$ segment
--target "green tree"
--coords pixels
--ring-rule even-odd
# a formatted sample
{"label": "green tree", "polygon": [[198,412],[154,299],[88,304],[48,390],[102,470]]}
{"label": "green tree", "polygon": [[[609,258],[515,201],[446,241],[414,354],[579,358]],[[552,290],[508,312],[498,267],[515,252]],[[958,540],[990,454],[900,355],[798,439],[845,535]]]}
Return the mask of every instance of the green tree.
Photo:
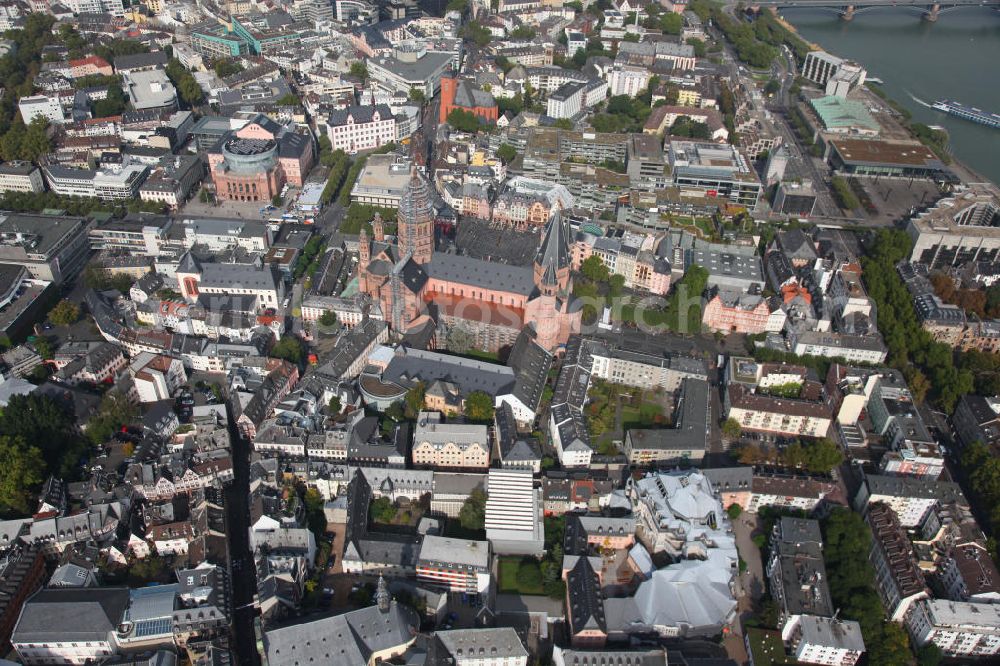
{"label": "green tree", "polygon": [[339,414],[342,410],[342,404],[341,400],[338,396],[334,396],[329,399],[328,405],[328,412],[334,415]]}
{"label": "green tree", "polygon": [[280,194],[275,194],[271,200],[271,205],[279,209],[283,204],[283,199]]}
{"label": "green tree", "polygon": [[466,417],[472,421],[481,422],[491,422],[494,414],[494,407],[492,398],[488,394],[483,391],[472,391],[466,398],[464,402],[464,413]]}
{"label": "green tree", "polygon": [[51,150],[51,145],[47,134],[48,126],[48,121],[42,117],[36,117],[27,128],[22,139],[20,153],[20,159],[36,162],[43,156],[48,154]]}
{"label": "green tree", "polygon": [[943,658],[943,654],[940,648],[932,642],[920,648],[917,652],[917,662],[918,666],[938,666]]}
{"label": "green tree", "polygon": [[371,516],[374,521],[384,523],[390,523],[394,518],[396,514],[396,510],[391,500],[386,497],[379,497],[372,501],[371,506]]}
{"label": "green tree", "polygon": [[13,396],[0,414],[0,434],[15,440],[21,440],[39,448],[46,465],[45,472],[65,477],[74,476],[78,469],[76,465],[85,448],[85,444],[79,436],[74,419],[62,405],[47,395],[30,394],[26,396]]}
{"label": "green tree", "polygon": [[742,429],[738,421],[733,418],[727,418],[722,425],[722,433],[725,438],[731,441],[739,439],[742,433]]}
{"label": "green tree", "polygon": [[405,409],[405,417],[409,419],[416,419],[420,411],[423,409],[425,400],[426,386],[423,381],[418,381],[415,385],[410,388],[405,395],[404,399]]}
{"label": "green tree", "polygon": [[299,338],[293,335],[284,335],[272,348],[270,354],[271,357],[285,360],[298,365],[303,359],[305,355],[305,346]]}
{"label": "green tree", "polygon": [[508,164],[514,161],[517,155],[516,148],[509,144],[505,143],[500,145],[497,151],[497,157],[499,157],[504,164]]}
{"label": "green tree", "polygon": [[692,37],[686,40],[686,44],[690,45],[693,47],[696,58],[703,58],[707,56],[707,51],[704,40]]}
{"label": "green tree", "polygon": [[38,447],[28,445],[23,439],[0,436],[0,505],[4,510],[25,514],[30,513],[32,506],[31,490],[42,482],[46,466]]}
{"label": "green tree", "polygon": [[124,394],[117,390],[111,390],[103,396],[97,411],[87,423],[86,432],[87,436],[94,445],[101,445],[108,441],[121,427],[135,422],[139,416],[138,409]]}
{"label": "green tree", "polygon": [[403,401],[396,401],[389,405],[389,407],[385,410],[384,415],[386,419],[397,423],[405,419],[405,409]]}
{"label": "green tree", "polygon": [[587,279],[597,283],[607,282],[610,276],[608,268],[600,257],[596,254],[590,256],[581,263],[580,272]]}
{"label": "green tree", "polygon": [[293,93],[288,93],[278,99],[275,103],[276,106],[301,106],[301,101],[299,97]]}
{"label": "green tree", "polygon": [[743,511],[741,505],[737,503],[733,503],[728,507],[726,511],[729,518],[734,521],[738,519],[741,515]]}
{"label": "green tree", "polygon": [[409,92],[409,99],[414,102],[422,104],[426,101],[426,96],[423,90],[416,87],[412,87]]}
{"label": "green tree", "polygon": [[127,109],[128,100],[123,91],[120,81],[116,80],[107,86],[107,97],[102,100],[97,100],[92,103],[92,115],[96,118],[103,118],[120,115]]}
{"label": "green tree", "polygon": [[463,26],[460,34],[465,39],[472,41],[481,49],[488,45],[492,36],[489,30],[476,21],[470,21]]}
{"label": "green tree", "polygon": [[815,473],[828,473],[843,462],[844,456],[840,446],[828,438],[821,438],[805,446],[806,454],[805,466],[808,471]]}
{"label": "green tree", "polygon": [[51,360],[54,356],[54,349],[51,341],[48,337],[42,336],[38,336],[34,342],[33,345],[38,354],[45,360]]}
{"label": "green tree", "polygon": [[478,531],[484,529],[485,521],[486,494],[481,488],[474,488],[460,510],[459,519],[461,525],[464,529]]}
{"label": "green tree", "polygon": [[68,326],[79,320],[81,312],[79,304],[66,299],[62,299],[49,311],[48,318],[55,326]]}
{"label": "green tree", "polygon": [[215,61],[213,68],[217,76],[222,79],[244,71],[244,69],[242,65],[234,60],[224,58],[220,58]]}
{"label": "green tree", "polygon": [[459,108],[455,108],[447,115],[447,122],[455,129],[462,132],[474,133],[478,131],[480,127],[480,118],[473,113]]}
{"label": "green tree", "polygon": [[318,320],[320,324],[325,327],[331,327],[337,324],[338,319],[335,312],[331,311],[324,311],[320,316]]}
{"label": "green tree", "polygon": [[844,209],[849,210],[854,210],[860,206],[860,202],[848,183],[842,177],[834,176],[830,183],[839,206]]}
{"label": "green tree", "polygon": [[325,503],[321,494],[315,487],[307,487],[303,495],[303,505],[306,511],[306,520],[308,528],[316,535],[319,536],[326,532],[327,522],[324,510]]}
{"label": "green tree", "polygon": [[468,10],[468,0],[449,0],[446,6],[446,11],[457,11],[463,14]]}
{"label": "green tree", "polygon": [[349,71],[350,75],[366,81],[369,77],[369,73],[365,63],[360,61],[358,61],[351,64]]}

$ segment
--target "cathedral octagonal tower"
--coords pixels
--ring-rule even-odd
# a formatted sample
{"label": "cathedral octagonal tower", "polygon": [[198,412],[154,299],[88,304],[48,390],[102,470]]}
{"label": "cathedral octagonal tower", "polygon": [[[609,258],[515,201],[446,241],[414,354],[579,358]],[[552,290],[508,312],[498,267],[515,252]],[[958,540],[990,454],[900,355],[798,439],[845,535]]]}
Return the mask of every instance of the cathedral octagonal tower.
{"label": "cathedral octagonal tower", "polygon": [[414,167],[411,171],[411,178],[404,191],[398,207],[397,228],[398,247],[402,256],[409,254],[417,264],[426,264],[431,261],[434,249],[434,219],[430,194],[427,182]]}

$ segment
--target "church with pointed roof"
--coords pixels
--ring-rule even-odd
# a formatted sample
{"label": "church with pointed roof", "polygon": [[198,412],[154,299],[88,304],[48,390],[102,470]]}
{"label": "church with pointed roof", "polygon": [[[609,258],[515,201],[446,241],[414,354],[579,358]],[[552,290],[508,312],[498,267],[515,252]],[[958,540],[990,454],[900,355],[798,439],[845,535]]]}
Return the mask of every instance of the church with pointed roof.
{"label": "church with pointed roof", "polygon": [[513,266],[447,253],[436,252],[434,248],[434,219],[428,182],[414,169],[399,204],[395,243],[386,239],[383,220],[377,215],[372,222],[372,238],[363,229],[359,241],[359,289],[380,302],[389,326],[401,336],[433,326],[440,347],[451,331],[457,328],[469,333],[476,348],[491,351],[513,344],[525,326],[532,328],[536,343],[554,353],[580,328],[582,310],[572,297],[570,232],[557,209],[547,225],[532,266]]}

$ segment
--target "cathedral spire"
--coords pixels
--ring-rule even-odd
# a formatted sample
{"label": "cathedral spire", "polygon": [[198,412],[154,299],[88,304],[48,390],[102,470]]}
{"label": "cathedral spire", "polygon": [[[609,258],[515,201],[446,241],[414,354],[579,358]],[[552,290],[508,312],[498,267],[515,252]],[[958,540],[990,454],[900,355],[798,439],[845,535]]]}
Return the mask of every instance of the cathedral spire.
{"label": "cathedral spire", "polygon": [[380,575],[375,596],[375,600],[380,611],[380,612],[385,613],[389,612],[391,604],[392,598],[388,590],[386,582],[383,575]]}
{"label": "cathedral spire", "polygon": [[546,228],[534,262],[535,283],[543,293],[553,295],[557,292],[568,290],[569,284],[570,260],[569,227],[562,219],[559,208],[553,210],[552,216]]}

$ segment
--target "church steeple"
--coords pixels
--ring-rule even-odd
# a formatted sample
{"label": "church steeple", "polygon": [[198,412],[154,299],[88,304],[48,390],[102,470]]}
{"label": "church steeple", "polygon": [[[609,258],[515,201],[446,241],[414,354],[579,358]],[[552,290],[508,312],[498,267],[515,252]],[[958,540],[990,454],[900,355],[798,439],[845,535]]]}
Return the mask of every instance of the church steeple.
{"label": "church steeple", "polygon": [[389,592],[383,575],[380,575],[375,596],[375,600],[380,612],[384,613],[388,613],[390,609],[392,600],[391,594]]}
{"label": "church steeple", "polygon": [[410,254],[415,262],[419,264],[429,263],[432,257],[434,246],[433,215],[429,190],[426,180],[419,174],[416,167],[412,167],[410,180],[407,185],[400,200],[397,219],[398,223],[397,234],[399,250],[402,255]]}
{"label": "church steeple", "polygon": [[554,295],[560,291],[567,291],[569,286],[570,259],[569,230],[567,223],[563,221],[559,210],[555,209],[545,231],[534,261],[534,272],[536,285],[545,295]]}

